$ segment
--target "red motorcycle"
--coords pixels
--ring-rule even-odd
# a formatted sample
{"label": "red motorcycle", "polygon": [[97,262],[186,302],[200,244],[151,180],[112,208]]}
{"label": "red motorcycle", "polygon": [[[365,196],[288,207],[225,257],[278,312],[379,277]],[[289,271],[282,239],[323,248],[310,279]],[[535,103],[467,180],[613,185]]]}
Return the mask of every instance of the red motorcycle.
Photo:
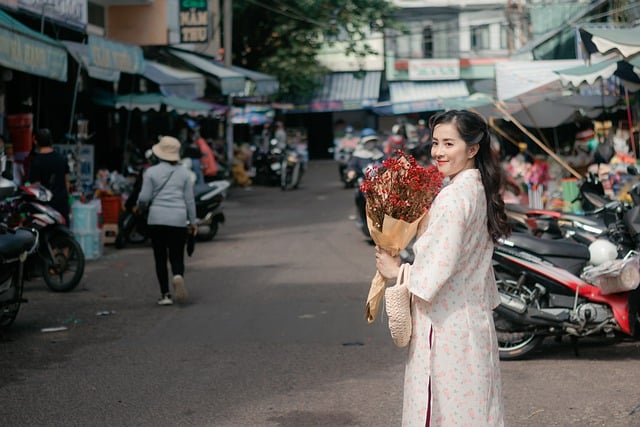
{"label": "red motorcycle", "polygon": [[500,358],[507,360],[526,357],[539,347],[545,338],[568,336],[575,340],[582,337],[603,335],[611,338],[617,334],[636,336],[639,331],[640,287],[640,257],[636,251],[630,251],[623,259],[619,258],[615,246],[610,242],[601,240],[590,247],[566,240],[546,240],[515,232],[510,238],[504,240],[494,249],[493,262],[501,302],[494,312],[494,319],[499,345]]}

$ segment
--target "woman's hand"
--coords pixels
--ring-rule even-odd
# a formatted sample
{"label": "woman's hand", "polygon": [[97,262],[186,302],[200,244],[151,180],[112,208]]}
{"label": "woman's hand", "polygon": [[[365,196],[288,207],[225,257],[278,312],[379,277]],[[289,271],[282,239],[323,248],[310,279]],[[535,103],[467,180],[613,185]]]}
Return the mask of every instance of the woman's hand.
{"label": "woman's hand", "polygon": [[396,278],[399,272],[399,268],[401,261],[399,256],[393,257],[387,252],[376,246],[376,268],[384,278],[388,280]]}

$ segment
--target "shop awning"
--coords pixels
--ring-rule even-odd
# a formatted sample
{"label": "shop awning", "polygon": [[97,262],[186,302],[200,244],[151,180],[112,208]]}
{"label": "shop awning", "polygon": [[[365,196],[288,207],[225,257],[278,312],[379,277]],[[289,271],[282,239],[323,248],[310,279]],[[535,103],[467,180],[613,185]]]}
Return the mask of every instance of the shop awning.
{"label": "shop awning", "polygon": [[576,87],[584,83],[590,85],[594,85],[599,79],[608,79],[612,77],[617,77],[623,86],[632,91],[636,91],[640,89],[640,76],[636,70],[640,67],[640,56],[627,61],[619,59],[610,59],[594,64],[578,66],[556,72],[564,84]]}
{"label": "shop awning", "polygon": [[214,86],[218,87],[223,95],[245,96],[245,76],[237,72],[222,65],[219,65],[211,58],[182,50],[168,48],[167,52],[192,67],[206,74]]}
{"label": "shop awning", "polygon": [[92,78],[106,81],[115,82],[119,81],[120,75],[120,71],[116,69],[103,68],[97,66],[91,65],[90,61],[89,46],[81,43],[70,41],[62,41],[62,43],[66,48],[69,53],[81,66],[85,68],[89,76]]}
{"label": "shop awning", "polygon": [[4,67],[60,81],[67,81],[67,52],[62,44],[44,35],[30,29],[4,12],[0,9],[0,64]]}
{"label": "shop awning", "polygon": [[619,53],[626,59],[630,59],[640,54],[640,26],[632,28],[592,28],[588,27],[580,28],[580,37],[588,53],[591,54],[598,52],[605,54],[613,52]]}
{"label": "shop awning", "polygon": [[538,88],[542,88],[556,81],[561,88],[559,76],[555,72],[585,64],[582,60],[573,59],[571,60],[554,60],[532,61],[509,61],[496,64],[496,90],[497,98],[501,100],[506,100],[517,97],[523,94],[531,94]]}
{"label": "shop awning", "polygon": [[166,96],[160,93],[132,94],[114,95],[102,91],[94,94],[93,99],[95,103],[104,107],[119,109],[147,111],[160,111],[164,106],[167,111],[194,116],[207,116],[219,114],[219,106],[201,101],[187,99],[174,96]]}
{"label": "shop awning", "polygon": [[286,113],[295,112],[321,112],[344,111],[360,110],[369,108],[375,104],[378,100],[382,75],[382,71],[368,71],[360,75],[350,72],[337,72],[329,74],[325,76],[322,84],[315,94],[312,100],[307,104],[294,106]]}
{"label": "shop awning", "polygon": [[141,74],[144,72],[145,62],[142,50],[139,46],[131,45],[117,42],[93,35],[89,35],[88,40],[89,55],[90,65],[102,68],[117,70],[131,74]]}
{"label": "shop awning", "polygon": [[[619,101],[619,97],[613,96],[569,94],[561,91],[540,93],[534,91],[534,93],[524,94],[517,99],[500,102],[501,106],[523,125],[532,128],[553,128],[574,120],[578,114],[583,114],[589,117],[595,117],[601,114],[604,109],[615,108]],[[489,95],[479,94],[474,94],[464,100],[449,102],[445,102],[447,109],[472,109],[487,118],[494,117],[505,118],[501,111],[495,107],[493,98]]]}
{"label": "shop awning", "polygon": [[199,98],[204,96],[206,84],[204,75],[191,71],[176,68],[150,60],[146,60],[145,72],[143,73],[144,77],[158,84],[161,93],[166,96],[176,96],[181,98],[190,99]]}
{"label": "shop awning", "polygon": [[456,81],[432,82],[417,81],[399,82],[389,83],[390,101],[377,103],[373,108],[374,113],[381,115],[393,115],[445,110],[445,100],[450,99],[457,99],[464,98],[469,96],[469,92],[465,82],[461,80]]}
{"label": "shop awning", "polygon": [[273,76],[233,65],[231,70],[243,75],[244,75],[247,80],[245,83],[245,90],[244,92],[245,96],[266,96],[276,94],[279,89],[279,82],[277,78]]}

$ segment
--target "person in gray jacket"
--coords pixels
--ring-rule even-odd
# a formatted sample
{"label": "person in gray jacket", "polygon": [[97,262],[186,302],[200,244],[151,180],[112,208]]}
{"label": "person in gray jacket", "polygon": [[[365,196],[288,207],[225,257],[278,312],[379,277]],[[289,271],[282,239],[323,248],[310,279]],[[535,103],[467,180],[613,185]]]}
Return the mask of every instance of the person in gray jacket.
{"label": "person in gray jacket", "polygon": [[169,290],[167,260],[169,261],[173,275],[172,281],[176,301],[180,303],[186,302],[187,292],[184,281],[184,253],[187,233],[196,234],[196,213],[193,186],[189,171],[179,163],[181,144],[175,137],[163,136],[152,148],[153,153],[159,162],[145,171],[142,186],[138,200],[138,206],[148,206],[148,229],[152,242],[156,273],[162,295],[158,301],[159,305],[173,305],[173,299]]}

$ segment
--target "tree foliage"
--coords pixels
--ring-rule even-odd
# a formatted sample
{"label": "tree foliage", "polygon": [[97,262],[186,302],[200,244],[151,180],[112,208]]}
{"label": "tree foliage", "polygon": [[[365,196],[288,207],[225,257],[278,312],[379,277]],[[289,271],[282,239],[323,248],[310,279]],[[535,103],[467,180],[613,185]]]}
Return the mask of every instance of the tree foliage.
{"label": "tree foliage", "polygon": [[242,66],[276,76],[280,82],[280,99],[292,101],[308,99],[328,70],[318,63],[316,55],[325,42],[331,45],[339,40],[349,56],[363,57],[374,52],[365,41],[368,33],[399,27],[393,16],[395,9],[391,2],[386,0],[236,0],[233,4],[233,63]]}

